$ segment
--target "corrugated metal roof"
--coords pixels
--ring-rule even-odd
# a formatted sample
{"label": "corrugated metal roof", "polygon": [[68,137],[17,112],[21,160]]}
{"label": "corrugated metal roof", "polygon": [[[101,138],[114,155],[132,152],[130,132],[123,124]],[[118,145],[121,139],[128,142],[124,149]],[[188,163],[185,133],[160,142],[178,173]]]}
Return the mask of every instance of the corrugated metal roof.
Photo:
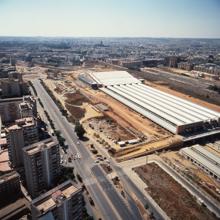
{"label": "corrugated metal roof", "polygon": [[151,120],[172,132],[176,134],[178,126],[190,125],[198,123],[205,121],[216,120],[220,120],[220,113],[211,110],[201,106],[180,98],[166,93],[145,85],[125,71],[114,71],[110,72],[103,72],[91,73],[92,77],[99,83],[104,85],[106,88],[101,90],[120,101],[131,108],[147,117]]}
{"label": "corrugated metal roof", "polygon": [[[197,113],[191,110],[181,106],[181,105],[175,102],[175,100],[171,99],[169,99],[166,97],[161,96],[161,95],[156,92],[154,92],[150,90],[147,91],[147,85],[146,88],[139,88],[140,84],[136,84],[138,85],[134,85],[133,84],[132,89],[139,91],[143,91],[141,92],[146,96],[148,96],[156,100],[162,104],[163,103],[174,108],[178,111],[179,111],[183,112],[181,114],[187,115],[187,117],[192,117],[192,120],[196,120],[195,119],[199,120],[203,120],[207,119],[207,117]],[[130,85],[126,85],[129,87],[130,87]]]}
{"label": "corrugated metal roof", "polygon": [[220,168],[216,165],[211,162],[206,158],[202,156],[202,155],[190,148],[185,148],[181,149],[181,152],[186,155],[193,159],[195,161],[196,161],[202,165],[217,176],[219,179],[220,177]]}
{"label": "corrugated metal roof", "polygon": [[119,90],[118,88],[112,87],[108,87],[109,90],[113,91],[118,94],[131,101],[135,104],[136,104],[143,107],[144,109],[149,110],[152,112],[153,112],[159,116],[160,116],[165,119],[166,119],[172,123],[177,126],[184,124],[184,122],[176,118],[171,116],[171,115],[166,114],[158,109],[151,105],[150,102],[145,102],[141,101],[135,97],[130,94],[127,93]]}
{"label": "corrugated metal roof", "polygon": [[176,119],[182,122],[183,124],[188,123],[192,123],[197,121],[199,120],[192,120],[188,118],[190,118],[189,115],[185,115],[181,113],[184,113],[173,108],[169,105],[165,104],[162,103],[164,102],[158,102],[156,98],[155,100],[155,97],[151,97],[147,94],[142,91],[142,92],[135,91],[135,89],[131,88],[130,88],[127,86],[122,85],[120,86],[114,86],[117,87],[119,89],[124,91],[134,97],[138,99],[136,100],[141,100],[142,102],[153,106],[165,114],[169,115],[175,119]]}
{"label": "corrugated metal roof", "polygon": [[206,149],[200,145],[195,145],[191,147],[194,151],[196,151],[201,154],[201,155],[214,163],[220,168],[220,157],[217,156]]}
{"label": "corrugated metal roof", "polygon": [[176,126],[167,120],[162,118],[158,116],[154,113],[136,104],[117,94],[106,88],[100,88],[100,90],[101,90],[107,94],[111,96],[117,100],[121,102],[134,110],[146,117],[170,131],[173,133],[176,133]]}
{"label": "corrugated metal roof", "polygon": [[142,88],[150,90],[155,92],[159,95],[162,95],[163,98],[172,99],[174,103],[175,102],[186,108],[187,108],[198,113],[206,116],[207,118],[220,117],[220,113],[213,111],[209,109],[193,103],[189,101],[183,99],[166,93],[150,87],[142,84],[139,84]]}

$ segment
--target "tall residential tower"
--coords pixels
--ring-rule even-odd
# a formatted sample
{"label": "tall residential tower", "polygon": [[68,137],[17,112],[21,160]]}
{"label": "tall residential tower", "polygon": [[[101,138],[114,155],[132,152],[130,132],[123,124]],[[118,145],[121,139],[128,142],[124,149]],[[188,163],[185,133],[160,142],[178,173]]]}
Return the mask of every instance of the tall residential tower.
{"label": "tall residential tower", "polygon": [[81,188],[77,188],[74,186],[72,181],[69,180],[65,182],[42,195],[32,201],[31,208],[32,218],[33,220],[44,219],[69,220],[82,220],[82,215],[83,201],[82,190]]}
{"label": "tall residential tower", "polygon": [[60,173],[60,159],[59,146],[58,141],[54,138],[50,138],[23,148],[23,153],[25,173],[27,186],[28,191],[33,198],[39,195],[45,190],[52,188],[56,183]]}

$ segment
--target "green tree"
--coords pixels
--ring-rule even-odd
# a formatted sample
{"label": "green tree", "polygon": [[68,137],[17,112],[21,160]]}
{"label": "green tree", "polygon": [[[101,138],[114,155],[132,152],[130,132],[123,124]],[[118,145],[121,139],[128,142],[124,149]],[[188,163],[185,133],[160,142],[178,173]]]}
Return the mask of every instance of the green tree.
{"label": "green tree", "polygon": [[83,127],[78,120],[75,125],[75,131],[78,137],[81,138],[83,137],[85,133],[85,129]]}

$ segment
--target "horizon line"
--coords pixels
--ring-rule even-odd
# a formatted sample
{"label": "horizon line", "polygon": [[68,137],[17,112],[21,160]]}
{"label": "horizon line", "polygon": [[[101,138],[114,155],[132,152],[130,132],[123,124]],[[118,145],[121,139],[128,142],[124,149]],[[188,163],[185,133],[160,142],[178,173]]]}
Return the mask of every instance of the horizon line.
{"label": "horizon line", "polygon": [[139,39],[143,38],[160,39],[205,39],[216,40],[220,40],[220,36],[218,37],[208,37],[204,36],[198,37],[186,36],[188,37],[172,36],[174,37],[166,36],[160,36],[162,37],[156,36],[157,37],[151,36],[152,37],[148,36],[69,36],[53,35],[55,36],[49,35],[0,35],[0,38],[6,37],[11,38],[9,37],[22,38],[57,38],[107,38],[139,38]]}

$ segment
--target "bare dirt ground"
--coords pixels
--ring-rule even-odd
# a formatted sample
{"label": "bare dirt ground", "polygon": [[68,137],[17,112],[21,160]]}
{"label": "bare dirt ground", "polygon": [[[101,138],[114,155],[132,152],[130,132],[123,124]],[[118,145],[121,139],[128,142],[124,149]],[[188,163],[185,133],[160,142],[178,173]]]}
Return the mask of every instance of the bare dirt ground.
{"label": "bare dirt ground", "polygon": [[84,103],[88,103],[91,101],[88,99],[82,94],[78,91],[77,92],[71,93],[67,93],[63,96],[66,98],[65,102],[68,103],[76,105],[82,105]]}
{"label": "bare dirt ground", "polygon": [[220,183],[215,180],[197,166],[196,166],[189,160],[188,160],[178,153],[178,151],[172,151],[174,152],[170,152],[162,153],[160,156],[163,160],[171,166],[178,170],[187,178],[194,182],[198,185],[214,198],[218,201],[220,202],[220,194],[217,192],[220,191]]}
{"label": "bare dirt ground", "polygon": [[154,163],[148,164],[134,169],[137,173],[144,181],[148,186],[146,189],[152,197],[158,204],[167,214],[171,219],[178,220],[212,220],[217,219],[205,208],[198,204],[191,194],[187,191],[178,183],[157,165]]}
{"label": "bare dirt ground", "polygon": [[178,74],[184,74],[188,72],[189,72],[189,71],[181,69],[175,68],[171,68],[168,67],[164,69],[168,71],[168,72],[172,72]]}
{"label": "bare dirt ground", "polygon": [[109,96],[101,92],[92,90],[85,90],[84,92],[90,97],[93,102],[97,104],[101,102],[106,104],[111,108],[112,112],[111,117],[115,117],[112,115],[115,114],[119,120],[120,117],[123,121],[125,121],[132,127],[145,135],[145,136],[153,138],[158,139],[169,136],[170,134],[169,132],[158,126],[149,120],[143,117],[130,109],[116,100],[115,100]]}
{"label": "bare dirt ground", "polygon": [[71,121],[73,121],[74,123],[74,121],[82,119],[85,115],[85,110],[83,109],[79,106],[73,106],[67,103],[65,103],[65,107],[69,112],[71,115]]}
{"label": "bare dirt ground", "polygon": [[53,90],[59,94],[62,94],[65,89],[65,86],[64,85],[60,83],[61,84],[57,84],[55,89]]}
{"label": "bare dirt ground", "polygon": [[[115,121],[122,127],[134,134],[138,137],[142,137],[144,134],[140,131],[139,131],[132,126],[130,122],[124,120],[123,118],[111,111],[108,111],[104,113],[106,116],[111,118]],[[148,136],[149,140],[151,139]]]}
{"label": "bare dirt ground", "polygon": [[153,141],[149,143],[142,144],[137,147],[136,147],[133,149],[126,149],[122,151],[118,151],[115,156],[117,156],[117,160],[120,161],[122,161],[134,158],[152,153],[156,151],[157,151],[170,148],[177,146],[179,146],[181,143],[181,139],[178,137],[180,136],[171,136],[157,141]]}
{"label": "bare dirt ground", "polygon": [[59,101],[61,102],[63,106],[70,114],[70,120],[74,122],[81,119],[85,116],[87,110],[83,108],[83,103],[89,103],[89,100],[83,95],[78,91],[77,92],[75,86],[70,82],[72,81],[64,80],[56,80],[48,79],[43,81],[46,83],[46,84],[54,94]]}
{"label": "bare dirt ground", "polygon": [[40,66],[28,67],[25,62],[18,62],[20,63],[16,64],[16,68],[18,72],[19,72],[23,75],[23,79],[26,81],[27,81],[39,78],[40,77],[46,77],[46,74],[47,68],[41,67]]}
{"label": "bare dirt ground", "polygon": [[133,135],[133,134],[126,130],[122,127],[115,121],[110,118],[105,116],[106,117],[93,118],[89,120],[88,121],[90,127],[94,129],[97,133],[102,133],[109,138],[109,139],[117,142],[118,141],[125,141],[137,138]]}
{"label": "bare dirt ground", "polygon": [[85,117],[86,110],[82,107],[83,103],[89,103],[89,100],[83,95],[80,92],[76,91],[78,92],[71,93],[67,93],[64,95],[65,99],[65,105],[66,109],[70,112],[71,115],[73,120],[79,120]]}
{"label": "bare dirt ground", "polygon": [[94,118],[103,117],[103,116],[102,112],[98,111],[95,107],[94,109],[94,106],[88,103],[83,103],[82,106],[83,109],[85,109],[85,113],[84,117],[81,120],[82,123],[89,120],[89,119]]}

